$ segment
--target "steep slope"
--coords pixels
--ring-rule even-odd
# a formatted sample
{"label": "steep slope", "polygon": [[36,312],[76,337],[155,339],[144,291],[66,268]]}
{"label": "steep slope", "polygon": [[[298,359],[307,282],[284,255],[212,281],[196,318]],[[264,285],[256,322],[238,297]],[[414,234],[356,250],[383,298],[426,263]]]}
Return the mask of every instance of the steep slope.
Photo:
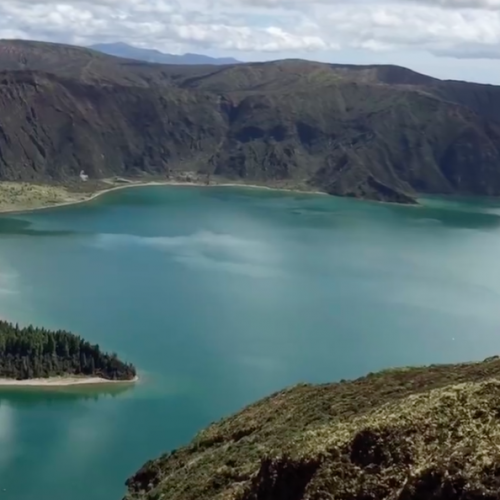
{"label": "steep slope", "polygon": [[127,482],[128,492],[125,500],[156,500],[162,498],[173,500],[322,500],[326,499],[347,500],[497,500],[500,489],[500,419],[500,359],[495,357],[478,364],[451,365],[386,371],[354,381],[319,386],[303,385],[275,394],[204,430],[187,446],[149,462]]}
{"label": "steep slope", "polygon": [[486,117],[496,121],[500,121],[500,86],[469,83],[456,81],[449,81],[441,82],[437,81],[425,89],[435,96],[449,102],[453,102],[469,108]]}
{"label": "steep slope", "polygon": [[216,98],[209,95],[176,89],[92,85],[64,79],[52,75],[26,71],[0,73],[0,178],[6,180],[30,180],[63,179],[75,176],[83,169],[94,179],[114,174],[133,175],[143,172],[166,174],[171,166],[195,160],[213,150],[224,136],[225,124],[217,111]]}
{"label": "steep slope", "polygon": [[241,93],[297,91],[306,91],[315,88],[321,92],[323,88],[342,83],[355,83],[366,86],[365,91],[369,94],[374,87],[387,86],[394,89],[402,89],[422,94],[432,95],[440,100],[461,105],[496,121],[500,121],[500,86],[454,81],[442,81],[398,66],[382,65],[368,65],[364,66],[329,64],[300,60],[283,60],[271,62],[252,63],[213,69],[203,68],[194,73],[177,75],[175,79],[177,85],[186,88],[194,88],[218,92]]}
{"label": "steep slope", "polygon": [[426,95],[384,86],[369,88],[354,84],[340,84],[333,87],[324,87],[321,92],[285,92],[277,94],[251,95],[233,103],[230,111],[231,125],[228,137],[212,161],[215,174],[227,176],[233,175],[264,180],[270,177],[303,179],[328,192],[334,194],[405,202],[408,195],[417,191],[433,193],[477,193],[493,195],[500,194],[500,124],[487,120],[470,110]]}
{"label": "steep slope", "polygon": [[223,66],[168,66],[121,59],[76,47],[20,41],[1,41],[0,50],[0,122],[0,180],[71,180],[83,169],[94,179],[115,174],[130,176],[141,174],[174,175],[180,172],[196,172],[211,179],[226,178],[324,191],[332,194],[406,203],[412,202],[418,192],[442,194],[500,195],[500,88],[459,82],[444,82],[395,66],[347,66],[292,60]]}
{"label": "steep slope", "polygon": [[89,48],[106,54],[119,57],[144,61],[152,63],[167,64],[190,65],[211,64],[215,65],[234,64],[240,63],[235,58],[215,58],[203,55],[187,53],[183,55],[176,55],[164,53],[160,51],[152,49],[146,49],[137,47],[121,42],[114,43],[104,43],[91,45]]}
{"label": "steep slope", "polygon": [[93,179],[113,174],[134,175],[142,172],[164,174],[188,170],[226,178],[247,179],[264,183],[288,180],[334,194],[404,202],[411,201],[412,192],[500,194],[500,146],[500,126],[489,122],[471,111],[424,95],[382,87],[366,92],[363,86],[350,84],[324,88],[323,92],[262,94],[247,95],[240,98],[220,98],[214,94],[173,88],[152,88],[92,85],[37,72],[22,71],[0,74],[0,108],[4,117],[0,122],[0,177],[7,180],[65,179],[85,170]]}

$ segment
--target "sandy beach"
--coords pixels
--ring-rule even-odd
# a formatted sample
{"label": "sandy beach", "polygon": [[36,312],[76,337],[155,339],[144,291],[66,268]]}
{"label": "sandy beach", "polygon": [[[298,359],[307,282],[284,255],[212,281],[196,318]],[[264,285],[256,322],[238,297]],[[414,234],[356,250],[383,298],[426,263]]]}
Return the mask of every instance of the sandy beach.
{"label": "sandy beach", "polygon": [[110,185],[93,192],[74,192],[64,187],[34,184],[10,182],[0,182],[0,213],[18,213],[55,208],[88,202],[113,191],[149,186],[183,186],[206,187],[234,187],[283,191],[310,194],[326,194],[322,192],[296,188],[267,186],[232,182],[215,182],[208,185],[204,182],[193,181],[163,180],[142,181],[126,180],[119,183],[109,179],[103,179],[102,183]]}
{"label": "sandy beach", "polygon": [[135,383],[140,379],[136,376],[133,380],[109,380],[97,377],[53,377],[41,379],[32,379],[22,380],[4,379],[0,378],[0,387],[38,387],[42,388],[75,386],[79,385],[96,385],[94,384],[113,385],[117,384],[122,385]]}

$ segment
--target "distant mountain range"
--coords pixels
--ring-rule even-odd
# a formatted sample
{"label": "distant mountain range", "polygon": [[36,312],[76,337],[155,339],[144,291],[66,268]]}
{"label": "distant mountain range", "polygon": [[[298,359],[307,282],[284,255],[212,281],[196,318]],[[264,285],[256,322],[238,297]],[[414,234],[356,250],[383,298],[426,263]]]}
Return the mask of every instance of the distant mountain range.
{"label": "distant mountain range", "polygon": [[103,53],[109,55],[131,59],[135,59],[152,63],[188,65],[204,65],[208,64],[215,65],[236,64],[241,62],[233,58],[214,58],[209,56],[191,53],[187,53],[183,55],[176,55],[165,53],[152,49],[146,49],[133,46],[123,42],[117,42],[115,43],[104,43],[91,45],[89,48]]}

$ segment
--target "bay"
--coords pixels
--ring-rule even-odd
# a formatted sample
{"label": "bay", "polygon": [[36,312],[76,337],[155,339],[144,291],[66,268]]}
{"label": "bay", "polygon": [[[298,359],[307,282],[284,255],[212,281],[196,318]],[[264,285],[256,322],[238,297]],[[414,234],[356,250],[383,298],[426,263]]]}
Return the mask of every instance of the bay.
{"label": "bay", "polygon": [[124,480],[149,459],[187,442],[204,426],[272,392],[300,382],[321,383],[350,378],[393,366],[479,360],[500,352],[500,203],[494,200],[425,198],[421,207],[396,206],[329,197],[242,188],[154,187],[120,190],[81,205],[0,217],[0,316],[15,321],[69,329],[137,364],[142,381],[131,390],[74,389],[53,392],[0,390],[0,498],[16,500],[118,500],[124,495]]}

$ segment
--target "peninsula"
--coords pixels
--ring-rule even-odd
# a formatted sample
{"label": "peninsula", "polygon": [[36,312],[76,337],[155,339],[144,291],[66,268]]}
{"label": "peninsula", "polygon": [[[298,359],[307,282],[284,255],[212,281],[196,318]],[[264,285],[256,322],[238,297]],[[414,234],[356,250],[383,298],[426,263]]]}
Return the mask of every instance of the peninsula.
{"label": "peninsula", "polygon": [[479,363],[386,370],[354,381],[315,386],[305,384],[280,392],[252,405],[235,415],[212,425],[198,434],[191,444],[149,462],[127,482],[128,490],[125,500],[150,500],[163,498],[171,500],[248,500],[284,499],[291,500],[376,500],[381,499],[404,500],[495,500],[500,490],[499,457],[500,435],[500,358],[494,357]]}
{"label": "peninsula", "polygon": [[116,355],[103,352],[98,345],[93,345],[78,336],[65,331],[51,331],[41,328],[30,326],[22,328],[5,321],[0,321],[0,386],[24,385],[29,386],[57,386],[117,382],[132,382],[137,380],[136,370],[133,365],[120,361]]}

